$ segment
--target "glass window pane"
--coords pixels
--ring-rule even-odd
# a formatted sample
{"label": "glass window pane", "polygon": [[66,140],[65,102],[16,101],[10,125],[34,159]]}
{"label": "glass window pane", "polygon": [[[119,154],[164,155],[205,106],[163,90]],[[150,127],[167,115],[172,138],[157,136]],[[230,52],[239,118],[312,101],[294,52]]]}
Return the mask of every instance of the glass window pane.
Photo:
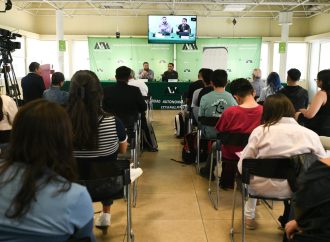
{"label": "glass window pane", "polygon": [[320,58],[319,70],[329,69],[330,67],[330,42],[324,42],[326,43],[321,43]]}
{"label": "glass window pane", "polygon": [[72,41],[72,74],[79,70],[88,70],[90,69],[89,56],[88,45],[88,41]]}
{"label": "glass window pane", "polygon": [[[301,72],[301,78],[302,80],[306,80],[307,70],[306,72],[308,54],[307,56],[307,44],[305,43],[288,43],[287,52],[287,56],[286,71],[292,68],[296,68],[300,70]],[[274,47],[273,66],[273,71],[278,72],[279,72],[280,59],[279,48],[279,43],[274,43]]]}
{"label": "glass window pane", "polygon": [[260,67],[262,74],[262,79],[266,79],[268,74],[268,66],[269,50],[269,43],[267,42],[263,42],[261,48],[260,66]]}

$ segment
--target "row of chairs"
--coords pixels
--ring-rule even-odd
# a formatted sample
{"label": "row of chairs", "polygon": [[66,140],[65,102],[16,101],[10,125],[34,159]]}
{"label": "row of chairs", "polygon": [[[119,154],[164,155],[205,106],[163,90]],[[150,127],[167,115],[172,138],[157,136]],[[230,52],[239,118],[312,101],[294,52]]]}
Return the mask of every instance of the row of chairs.
{"label": "row of chairs", "polygon": [[[235,180],[233,196],[232,216],[230,232],[231,241],[234,242],[234,223],[236,203],[237,188],[239,183],[241,188],[242,212],[242,242],[245,242],[245,214],[244,216],[245,203],[248,198],[254,198],[264,200],[269,207],[267,200],[274,201],[290,201],[291,197],[286,198],[258,196],[249,193],[250,178],[253,176],[259,176],[267,178],[282,179],[288,180],[290,185],[295,181],[295,177],[297,164],[297,157],[287,157],[289,158],[259,159],[243,159],[243,166],[242,175],[237,174]],[[219,185],[220,179],[220,171],[222,163],[229,162],[237,164],[238,160],[227,160],[222,156],[221,149],[221,145],[231,145],[244,147],[248,142],[249,134],[239,133],[219,133],[216,139],[210,139],[206,141],[215,143],[216,164],[215,169],[215,191],[213,188],[212,183],[214,152],[210,152],[211,163],[210,168],[208,186],[208,195],[212,205],[217,210],[218,210],[220,198],[220,189]],[[206,138],[202,136],[202,125],[214,127],[219,118],[207,117],[200,117],[197,134],[197,146],[196,169],[198,174],[200,170],[200,158],[201,140]]]}

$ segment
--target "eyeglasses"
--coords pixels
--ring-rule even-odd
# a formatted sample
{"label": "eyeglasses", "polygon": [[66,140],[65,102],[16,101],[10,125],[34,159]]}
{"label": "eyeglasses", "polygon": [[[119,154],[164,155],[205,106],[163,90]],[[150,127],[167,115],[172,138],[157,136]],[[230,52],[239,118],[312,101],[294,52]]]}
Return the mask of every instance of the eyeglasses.
{"label": "eyeglasses", "polygon": [[314,81],[317,82],[318,80],[319,79],[315,78]]}

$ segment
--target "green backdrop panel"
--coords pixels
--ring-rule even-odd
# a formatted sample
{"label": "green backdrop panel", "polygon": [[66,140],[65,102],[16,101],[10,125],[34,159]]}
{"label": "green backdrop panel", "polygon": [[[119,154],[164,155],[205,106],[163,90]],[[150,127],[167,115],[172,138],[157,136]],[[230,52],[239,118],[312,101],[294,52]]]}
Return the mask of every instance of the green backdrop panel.
{"label": "green backdrop panel", "polygon": [[148,44],[147,38],[118,38],[120,39],[104,37],[88,37],[90,64],[91,70],[95,72],[102,81],[108,79],[115,80],[115,71],[117,67],[125,65],[131,68],[135,71],[137,76],[145,61],[149,62],[150,67],[155,73],[155,79],[160,81],[162,72],[167,71],[167,63],[173,61],[173,45],[167,44]]}
{"label": "green backdrop panel", "polygon": [[181,80],[193,81],[197,79],[198,71],[202,66],[203,48],[221,47],[226,48],[228,53],[227,68],[228,76],[229,80],[242,77],[243,78],[250,78],[251,76],[252,70],[260,65],[260,59],[261,45],[262,41],[261,38],[221,38],[217,39],[211,38],[198,38],[195,44],[188,44],[184,45],[180,44],[176,45],[177,63],[176,68],[179,74]]}

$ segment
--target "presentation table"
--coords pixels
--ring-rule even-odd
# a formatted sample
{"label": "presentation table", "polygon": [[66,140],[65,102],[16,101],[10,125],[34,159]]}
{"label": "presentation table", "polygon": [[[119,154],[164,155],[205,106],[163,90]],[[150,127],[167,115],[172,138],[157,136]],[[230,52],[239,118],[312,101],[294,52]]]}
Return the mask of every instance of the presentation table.
{"label": "presentation table", "polygon": [[[190,82],[145,82],[149,90],[149,94],[151,97],[153,109],[158,110],[162,109],[163,110],[180,109],[181,105],[182,96],[187,92]],[[116,81],[109,80],[111,81],[100,81],[103,88],[109,85],[114,85]],[[66,81],[61,89],[68,91],[69,89],[70,81]]]}

